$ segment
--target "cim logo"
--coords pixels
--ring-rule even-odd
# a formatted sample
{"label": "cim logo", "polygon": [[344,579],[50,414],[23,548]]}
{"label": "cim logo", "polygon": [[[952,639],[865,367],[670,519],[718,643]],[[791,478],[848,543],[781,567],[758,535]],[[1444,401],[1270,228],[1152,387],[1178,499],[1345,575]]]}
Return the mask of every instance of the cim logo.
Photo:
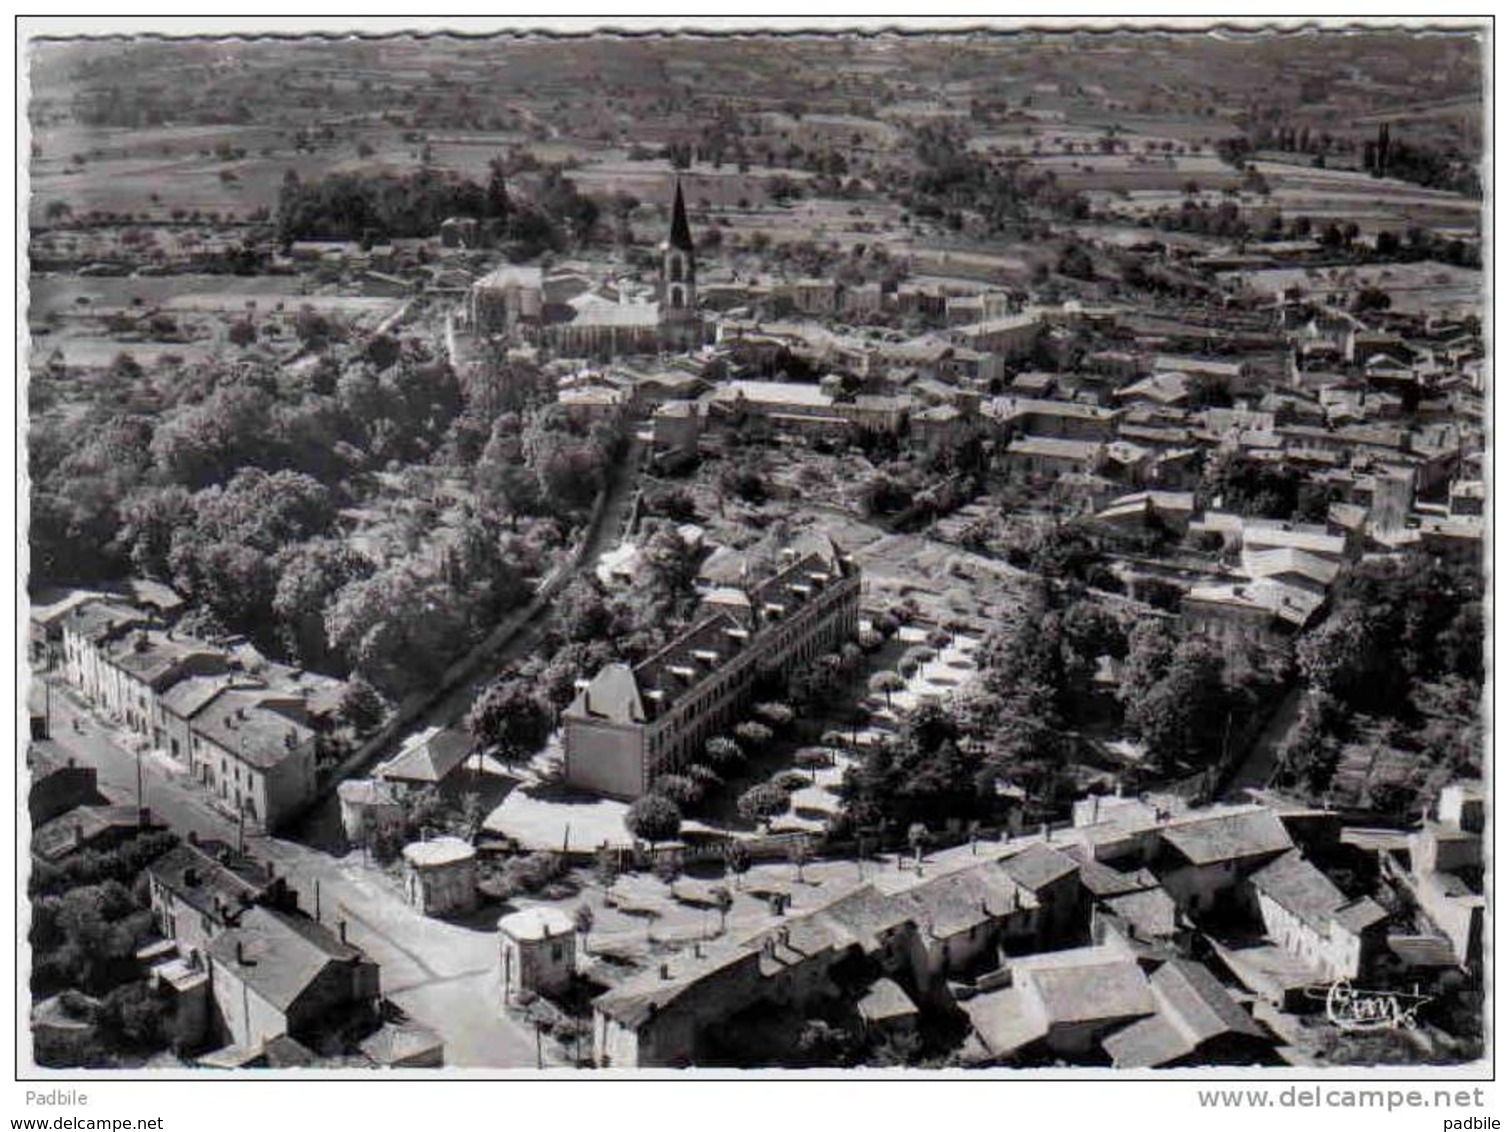
{"label": "cim logo", "polygon": [[1430,996],[1413,993],[1357,988],[1346,978],[1340,978],[1329,985],[1310,987],[1306,992],[1308,997],[1324,999],[1326,1015],[1331,1022],[1343,1031],[1354,1032],[1389,1029],[1413,1028],[1417,1025],[1415,1014],[1426,1003],[1431,1001]]}

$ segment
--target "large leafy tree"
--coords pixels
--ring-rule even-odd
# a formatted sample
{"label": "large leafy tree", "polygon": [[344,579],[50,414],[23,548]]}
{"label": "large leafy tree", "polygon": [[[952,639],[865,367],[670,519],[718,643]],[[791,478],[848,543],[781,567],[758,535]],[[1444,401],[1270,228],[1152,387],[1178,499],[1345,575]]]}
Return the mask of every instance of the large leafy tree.
{"label": "large leafy tree", "polygon": [[667,798],[654,794],[648,794],[635,801],[626,812],[624,820],[626,828],[631,835],[652,844],[676,839],[680,831],[682,815],[678,806]]}
{"label": "large leafy tree", "polygon": [[553,721],[553,712],[542,701],[530,682],[517,678],[506,678],[491,685],[474,704],[467,718],[468,729],[478,742],[494,748],[505,761],[517,761],[527,757],[540,747],[549,735]]}
{"label": "large leafy tree", "polygon": [[741,795],[737,802],[737,808],[741,817],[748,821],[757,823],[768,828],[771,821],[787,811],[790,806],[790,797],[785,791],[770,783],[761,783],[750,788]]}

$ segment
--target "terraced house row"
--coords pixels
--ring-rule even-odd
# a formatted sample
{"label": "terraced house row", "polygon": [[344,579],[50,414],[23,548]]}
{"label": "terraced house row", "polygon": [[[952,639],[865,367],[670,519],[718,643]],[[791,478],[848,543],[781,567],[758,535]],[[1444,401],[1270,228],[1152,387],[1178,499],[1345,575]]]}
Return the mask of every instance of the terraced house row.
{"label": "terraced house row", "polygon": [[755,584],[708,589],[691,629],[634,668],[620,662],[604,666],[581,690],[562,716],[566,780],[572,785],[614,797],[635,798],[645,793],[656,776],[692,762],[708,740],[734,724],[762,674],[788,672],[838,648],[858,631],[861,578],[857,564],[825,536],[784,549],[782,566],[771,576]]}
{"label": "terraced house row", "polygon": [[80,602],[62,616],[59,630],[61,675],[81,696],[115,720],[144,748],[156,750],[179,765],[220,810],[244,818],[250,828],[272,830],[296,813],[316,793],[320,734],[335,713],[342,682],[268,662],[249,650],[227,649],[174,632],[144,611],[120,602],[101,599]]}

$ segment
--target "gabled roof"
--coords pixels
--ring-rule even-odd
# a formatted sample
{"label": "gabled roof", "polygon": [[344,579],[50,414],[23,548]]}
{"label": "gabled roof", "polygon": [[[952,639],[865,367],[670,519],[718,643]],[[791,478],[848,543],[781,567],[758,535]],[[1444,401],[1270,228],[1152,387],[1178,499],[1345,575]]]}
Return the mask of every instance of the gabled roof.
{"label": "gabled roof", "polygon": [[1007,450],[1009,454],[1087,461],[1092,460],[1102,451],[1103,445],[1098,441],[1029,435],[1010,441]]}
{"label": "gabled roof", "polygon": [[1265,551],[1246,551],[1243,555],[1243,568],[1251,577],[1258,578],[1289,574],[1297,575],[1320,587],[1327,587],[1334,581],[1341,568],[1340,562],[1292,547],[1284,547]]}
{"label": "gabled roof", "polygon": [[1153,1068],[1168,1064],[1192,1052],[1195,1047],[1165,1014],[1155,1014],[1141,1019],[1109,1036],[1102,1043],[1102,1047],[1111,1058],[1114,1069]]}
{"label": "gabled roof", "polygon": [[602,718],[612,722],[625,724],[646,722],[647,715],[633,671],[627,664],[616,662],[604,666],[582,692],[569,710],[574,714],[592,718]]}
{"label": "gabled roof", "polygon": [[701,955],[682,953],[665,961],[663,967],[653,967],[618,984],[593,1000],[593,1009],[629,1028],[636,1029],[658,1013],[674,1006],[683,995],[715,986],[710,980],[719,974],[734,980],[745,966],[758,968],[761,954],[759,949],[741,945],[713,948]]}
{"label": "gabled roof", "polygon": [[247,911],[240,924],[222,934],[209,945],[209,954],[228,976],[239,979],[276,1009],[287,1012],[332,963],[354,964],[366,958],[361,950],[340,941],[335,935],[311,919],[258,906]]}
{"label": "gabled roof", "polygon": [[201,912],[213,915],[223,922],[229,913],[240,914],[243,909],[261,898],[274,878],[269,870],[248,857],[231,855],[229,860],[222,862],[194,845],[182,843],[155,860],[148,867],[149,875],[178,899]]}
{"label": "gabled roof", "polygon": [[1226,583],[1194,586],[1186,593],[1186,602],[1223,606],[1235,609],[1246,609],[1264,613],[1297,628],[1305,626],[1324,602],[1324,596],[1298,586],[1268,578],[1262,578],[1248,584]]}
{"label": "gabled roof", "polygon": [[1173,822],[1161,830],[1162,839],[1196,866],[1284,852],[1292,848],[1291,838],[1278,818],[1268,809],[1251,810]]}
{"label": "gabled roof", "polygon": [[224,654],[202,642],[191,640],[175,640],[162,633],[146,632],[125,637],[110,647],[109,656],[115,666],[140,681],[154,687],[162,687],[173,682],[188,663],[197,662],[225,668]]}
{"label": "gabled roof", "polygon": [[918,1012],[917,1007],[903,989],[891,979],[883,977],[876,980],[857,1004],[857,1011],[866,1021],[875,1022],[898,1018],[915,1016]]}
{"label": "gabled roof", "polygon": [[544,281],[542,269],[538,266],[518,265],[504,263],[476,281],[475,286],[484,289],[502,289],[512,287],[541,290]]}
{"label": "gabled roof", "polygon": [[1109,897],[1132,893],[1156,887],[1157,879],[1148,870],[1122,871],[1093,859],[1080,862],[1080,878],[1082,885],[1095,897]]}
{"label": "gabled roof", "polygon": [[35,828],[32,837],[33,853],[49,862],[59,860],[99,839],[141,828],[148,828],[150,823],[144,823],[137,807],[129,805],[117,806],[80,806]]}
{"label": "gabled roof", "polygon": [[1163,1012],[1173,1017],[1177,1027],[1200,1043],[1225,1033],[1236,1033],[1256,1038],[1266,1038],[1264,1030],[1232,997],[1206,966],[1190,960],[1178,959],[1165,963],[1150,978],[1150,984]]}
{"label": "gabled roof", "polygon": [[1040,892],[1049,885],[1076,871],[1081,864],[1066,853],[1042,843],[1038,842],[1001,861],[1001,868],[1017,883],[1035,893]]}
{"label": "gabled roof", "polygon": [[1329,935],[1333,924],[1352,934],[1357,934],[1387,918],[1385,910],[1368,897],[1350,901],[1319,869],[1304,858],[1298,850],[1291,850],[1257,871],[1249,878],[1255,889],[1320,933]]}
{"label": "gabled roof", "polygon": [[289,713],[289,697],[280,696],[265,689],[247,690],[234,688],[221,691],[198,715],[191,726],[193,731],[236,755],[247,766],[266,769],[278,766],[313,739],[314,731]]}
{"label": "gabled roof", "polygon": [[1142,379],[1113,393],[1114,398],[1121,400],[1148,399],[1160,404],[1171,405],[1184,400],[1189,396],[1189,379],[1186,374],[1177,372],[1162,372]]}
{"label": "gabled roof", "polygon": [[175,683],[160,695],[160,702],[167,711],[181,719],[190,720],[216,697],[235,682],[235,678],[228,675],[212,676],[191,676]]}
{"label": "gabled roof", "polygon": [[66,631],[97,643],[117,636],[132,627],[145,625],[148,621],[147,616],[132,608],[105,601],[89,601],[71,609],[63,618],[63,624]]}
{"label": "gabled roof", "polygon": [[1102,1021],[1151,1014],[1155,1008],[1147,979],[1138,963],[1124,957],[1106,957],[1093,961],[1049,962],[1025,967],[1013,964],[1014,981],[1020,978],[1024,989],[1037,997],[1050,1024],[1071,1024]]}
{"label": "gabled roof", "polygon": [[391,760],[374,769],[374,776],[383,779],[435,784],[442,781],[464,762],[474,749],[473,739],[464,733],[450,728],[432,726],[412,737]]}
{"label": "gabled roof", "polygon": [[1174,900],[1164,889],[1156,887],[1112,896],[1105,901],[1107,908],[1128,923],[1138,937],[1145,940],[1166,939],[1174,935],[1178,927],[1178,912]]}

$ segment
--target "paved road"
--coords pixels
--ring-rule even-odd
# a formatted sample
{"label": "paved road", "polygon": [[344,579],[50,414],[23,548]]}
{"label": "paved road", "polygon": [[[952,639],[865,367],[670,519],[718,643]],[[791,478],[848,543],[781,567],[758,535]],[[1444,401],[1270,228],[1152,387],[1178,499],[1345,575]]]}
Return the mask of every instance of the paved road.
{"label": "paved road", "polygon": [[[446,1042],[448,1065],[516,1068],[536,1065],[535,1034],[497,1007],[497,939],[491,922],[472,926],[422,917],[404,902],[396,882],[365,866],[358,852],[339,859],[285,838],[247,834],[243,842],[248,851],[273,865],[299,893],[301,908],[330,925],[345,920],[349,939],[381,965],[383,991],[419,1021],[435,1029]],[[51,698],[52,736],[64,753],[97,770],[100,792],[113,804],[137,804],[137,756],[113,727],[93,717],[68,689],[54,686]],[[148,752],[140,757],[142,801],[178,834],[194,833],[236,843],[236,822],[210,807],[205,797],[167,756]],[[38,687],[28,699],[40,710],[44,696]]]}
{"label": "paved road", "polygon": [[[417,1020],[435,1029],[445,1039],[448,1065],[480,1067],[533,1067],[539,1054],[534,1032],[503,1012],[497,1001],[497,940],[492,924],[470,927],[419,916],[403,901],[396,885],[352,855],[339,859],[295,840],[240,832],[235,821],[211,807],[180,766],[160,752],[135,753],[116,729],[96,718],[59,682],[51,695],[52,736],[59,746],[81,764],[95,767],[101,792],[114,804],[144,804],[174,830],[236,843],[239,836],[249,852],[272,863],[299,893],[301,907],[328,923],[345,920],[349,939],[381,964],[384,992]],[[518,628],[478,670],[428,710],[414,728],[461,722],[474,699],[502,666],[526,656],[541,641],[548,619],[545,610]],[[643,446],[632,437],[609,491],[599,522],[586,533],[586,549],[572,572],[593,568],[601,554],[619,541],[639,480]],[[336,819],[338,802],[331,797],[300,824],[302,835],[328,830]],[[29,697],[37,710],[43,706],[40,684]]]}
{"label": "paved road", "polygon": [[1243,762],[1236,770],[1222,795],[1226,800],[1249,801],[1245,792],[1246,788],[1267,789],[1278,763],[1280,749],[1299,717],[1305,698],[1304,689],[1298,686],[1289,691],[1275,710],[1255,741]]}

